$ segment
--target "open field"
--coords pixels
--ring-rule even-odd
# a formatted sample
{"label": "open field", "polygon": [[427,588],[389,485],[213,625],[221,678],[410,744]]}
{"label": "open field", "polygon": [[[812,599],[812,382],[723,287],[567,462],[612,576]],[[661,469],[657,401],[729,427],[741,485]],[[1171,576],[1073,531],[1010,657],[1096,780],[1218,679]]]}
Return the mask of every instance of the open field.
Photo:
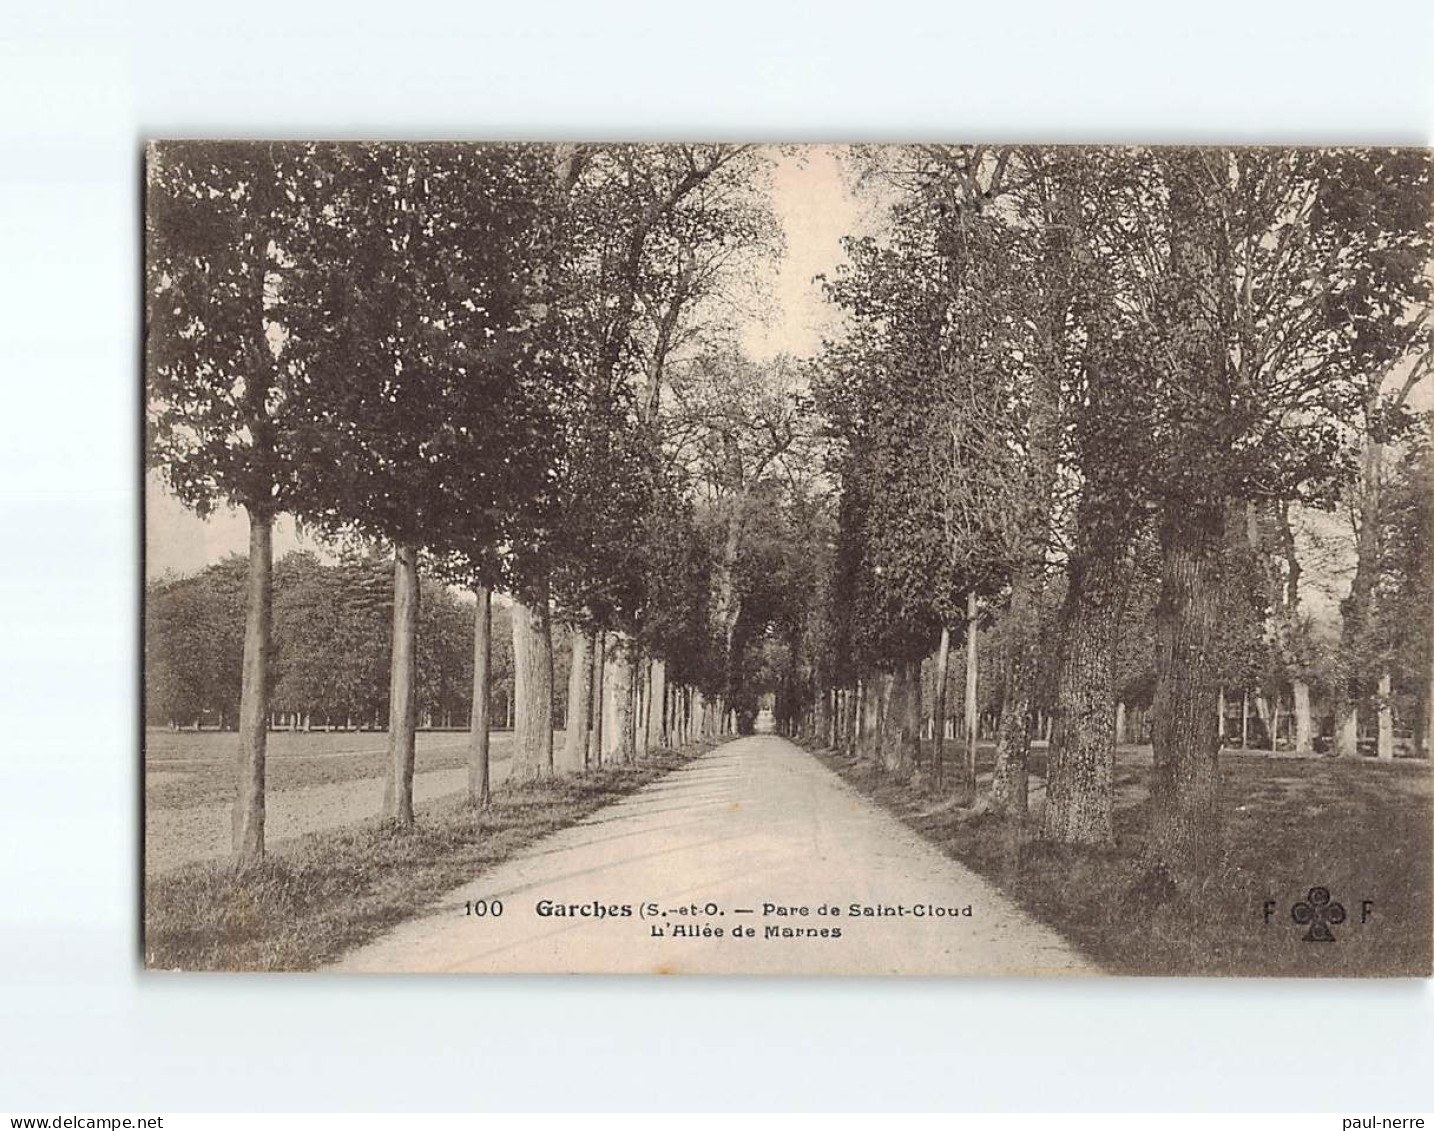
{"label": "open field", "polygon": [[[1116,845],[1110,849],[1051,848],[1034,838],[1034,820],[1016,828],[989,814],[976,814],[877,771],[870,763],[819,751],[825,762],[955,858],[987,877],[1039,918],[1058,929],[1112,973],[1159,975],[1422,976],[1431,973],[1431,857],[1434,828],[1430,762],[1407,760],[1390,763],[1284,758],[1227,751],[1222,754],[1223,859],[1216,873],[1194,890],[1179,891],[1143,863],[1151,748],[1122,747],[1116,764]],[[1306,943],[1290,912],[1318,884],[1347,910],[1334,944]],[[1043,799],[1044,750],[1032,751],[1032,810],[1038,815]],[[994,750],[980,747],[980,767],[988,777]]]}
{"label": "open field", "polygon": [[417,806],[415,828],[403,832],[373,816],[348,827],[310,834],[277,846],[262,863],[238,871],[227,861],[193,863],[146,882],[145,965],[164,970],[312,970],[422,910],[457,885],[475,879],[546,834],[568,826],[689,761],[710,746],[703,745],[682,752],[658,751],[636,765],[606,766],[578,775],[525,786],[497,786],[492,807],[481,811],[452,796]]}
{"label": "open field", "polygon": [[[233,754],[238,737],[232,732],[173,732],[162,730],[146,734],[145,873],[152,877],[188,863],[225,857],[230,849],[230,810],[233,794]],[[267,769],[266,833],[271,851],[301,835],[360,823],[380,811],[387,763],[387,733],[279,733],[270,734]],[[425,802],[462,792],[467,786],[467,736],[456,731],[418,734],[414,785],[416,801]],[[511,733],[494,734],[490,753],[493,784],[504,781],[510,760]],[[563,732],[555,733],[555,742],[562,742]]]}
{"label": "open field", "polygon": [[[144,757],[146,806],[154,810],[229,802],[233,795],[233,762],[238,740],[235,731],[172,731],[166,728],[146,728]],[[386,772],[388,736],[384,731],[348,732],[301,732],[275,731],[268,736],[266,767],[267,786],[273,792],[380,777]],[[469,740],[466,731],[427,731],[417,734],[415,773],[465,767]],[[491,759],[496,763],[507,759],[512,732],[499,731],[491,736]]]}

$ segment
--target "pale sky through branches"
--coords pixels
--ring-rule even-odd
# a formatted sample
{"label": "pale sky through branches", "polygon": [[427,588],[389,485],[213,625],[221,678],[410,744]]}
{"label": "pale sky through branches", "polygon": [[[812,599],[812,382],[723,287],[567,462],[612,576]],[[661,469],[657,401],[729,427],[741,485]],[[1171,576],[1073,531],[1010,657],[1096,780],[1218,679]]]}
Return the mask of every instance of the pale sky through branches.
{"label": "pale sky through branches", "polygon": [[773,205],[785,231],[786,253],[777,273],[773,296],[774,316],[765,323],[754,323],[743,338],[746,350],[760,360],[784,353],[800,357],[812,356],[819,351],[823,336],[831,333],[836,310],[825,302],[817,276],[830,276],[845,258],[839,242],[858,228],[860,205],[846,187],[835,149],[817,145],[794,156],[780,158],[773,174]]}

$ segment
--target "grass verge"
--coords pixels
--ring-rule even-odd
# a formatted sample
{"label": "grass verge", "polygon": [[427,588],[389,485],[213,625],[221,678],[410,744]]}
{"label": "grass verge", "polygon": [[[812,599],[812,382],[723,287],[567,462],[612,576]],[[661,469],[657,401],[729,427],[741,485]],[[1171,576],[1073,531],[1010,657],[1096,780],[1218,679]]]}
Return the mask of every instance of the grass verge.
{"label": "grass verge", "polygon": [[[1211,877],[1174,890],[1149,868],[1143,853],[1148,822],[1149,747],[1122,749],[1117,762],[1116,845],[1105,850],[1053,845],[1038,840],[1033,822],[1016,823],[965,809],[917,784],[898,781],[867,762],[820,750],[813,753],[861,792],[881,804],[947,854],[987,878],[1034,916],[1049,924],[1110,973],[1141,975],[1330,976],[1429,976],[1433,933],[1434,810],[1431,806],[1431,765],[1426,761],[1379,763],[1222,753],[1222,859]],[[1291,911],[1317,885],[1327,887],[1346,912],[1333,943],[1307,942]],[[1044,775],[1044,753],[1033,751],[1032,771]]]}
{"label": "grass verge", "polygon": [[444,798],[419,807],[414,828],[405,831],[379,820],[303,837],[256,865],[240,868],[221,862],[189,865],[147,882],[145,894],[144,960],[147,968],[167,970],[279,971],[313,970],[417,913],[447,891],[482,874],[545,835],[578,822],[596,810],[691,761],[711,746],[692,746],[683,751],[659,750],[637,765],[605,766],[582,775],[527,785],[498,786],[490,809],[473,810],[462,796]]}

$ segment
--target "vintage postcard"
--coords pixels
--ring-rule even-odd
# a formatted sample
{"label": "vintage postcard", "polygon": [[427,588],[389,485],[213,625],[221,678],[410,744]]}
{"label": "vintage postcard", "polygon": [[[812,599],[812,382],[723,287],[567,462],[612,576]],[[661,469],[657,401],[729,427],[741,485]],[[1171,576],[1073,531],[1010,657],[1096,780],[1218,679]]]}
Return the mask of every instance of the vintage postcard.
{"label": "vintage postcard", "polygon": [[545,144],[154,141],[144,155],[145,472],[143,956],[149,970],[488,973],[1427,976],[1431,973],[1431,712],[1434,708],[1434,526],[1431,151],[1411,149],[981,145]]}

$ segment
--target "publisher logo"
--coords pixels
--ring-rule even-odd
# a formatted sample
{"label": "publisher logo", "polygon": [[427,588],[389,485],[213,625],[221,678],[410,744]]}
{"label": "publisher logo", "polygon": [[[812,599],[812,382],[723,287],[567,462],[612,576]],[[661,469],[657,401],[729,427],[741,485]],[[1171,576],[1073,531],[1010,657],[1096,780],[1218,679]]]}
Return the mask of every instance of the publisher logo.
{"label": "publisher logo", "polygon": [[1344,923],[1347,913],[1341,903],[1333,901],[1328,888],[1317,886],[1310,889],[1306,901],[1296,902],[1290,913],[1294,923],[1309,927],[1302,939],[1308,942],[1335,942],[1336,938],[1330,927]]}
{"label": "publisher logo", "polygon": [[[1345,923],[1350,918],[1344,904],[1334,899],[1328,886],[1318,885],[1309,888],[1306,896],[1290,905],[1290,920],[1298,926],[1305,927],[1302,941],[1329,943],[1338,941],[1333,928]],[[1374,900],[1362,898],[1359,902],[1358,924],[1368,923],[1373,914]],[[1264,923],[1269,926],[1281,906],[1280,900],[1265,900],[1263,907]]]}

